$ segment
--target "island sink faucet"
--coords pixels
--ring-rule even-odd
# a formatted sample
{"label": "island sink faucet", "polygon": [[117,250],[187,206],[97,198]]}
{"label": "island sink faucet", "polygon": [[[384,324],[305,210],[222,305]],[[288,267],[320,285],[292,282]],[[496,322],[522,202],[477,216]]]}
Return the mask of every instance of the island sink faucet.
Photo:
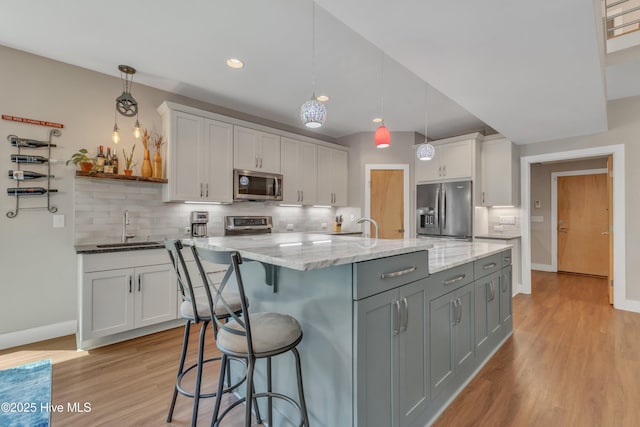
{"label": "island sink faucet", "polygon": [[356,220],[357,225],[358,224],[360,224],[364,222],[368,222],[372,224],[374,226],[375,234],[375,238],[378,239],[379,235],[379,229],[378,225],[376,221],[370,218],[364,217],[362,217]]}
{"label": "island sink faucet", "polygon": [[128,240],[135,237],[135,235],[127,233],[127,227],[130,223],[129,214],[128,210],[125,209],[123,212],[123,216],[122,235],[121,242],[126,244]]}

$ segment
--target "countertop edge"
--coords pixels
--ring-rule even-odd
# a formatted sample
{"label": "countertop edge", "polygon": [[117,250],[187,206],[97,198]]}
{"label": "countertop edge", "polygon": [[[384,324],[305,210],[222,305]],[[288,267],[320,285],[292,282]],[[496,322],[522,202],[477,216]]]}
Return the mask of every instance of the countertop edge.
{"label": "countertop edge", "polygon": [[[431,260],[430,259],[429,272],[430,275],[443,271],[481,259],[501,252],[505,250],[513,247],[513,245],[508,244],[490,243],[486,243],[492,246],[489,250],[452,261],[440,264],[432,268]],[[438,248],[435,248],[431,250],[438,250]]]}

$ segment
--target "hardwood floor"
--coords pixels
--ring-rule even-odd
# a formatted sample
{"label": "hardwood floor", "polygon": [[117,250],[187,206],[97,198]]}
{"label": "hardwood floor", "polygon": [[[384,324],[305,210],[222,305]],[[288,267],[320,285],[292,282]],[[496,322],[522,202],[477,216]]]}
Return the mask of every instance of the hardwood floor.
{"label": "hardwood floor", "polygon": [[608,303],[606,279],[575,275],[534,272],[532,276],[532,296],[518,295],[514,298],[514,334],[441,416],[433,426],[639,426],[640,420],[640,314],[614,310]]}
{"label": "hardwood floor", "polygon": [[[439,427],[451,426],[640,426],[640,314],[614,310],[608,303],[605,279],[572,275],[534,272],[532,282],[533,296],[519,295],[514,298],[514,334],[434,424]],[[92,411],[84,413],[53,413],[52,426],[188,426],[191,418],[191,399],[179,396],[172,424],[165,423],[178,361],[183,328],[168,331],[86,352],[76,352],[74,337],[67,337],[0,351],[0,369],[50,357],[53,361],[52,399],[54,404],[72,402],[90,402]],[[209,425],[213,399],[204,399],[200,407],[198,426]],[[241,407],[225,426],[241,425]],[[205,371],[205,378],[217,378],[216,364]],[[212,342],[207,347],[212,357],[216,351]],[[191,347],[190,361],[195,359],[195,346]],[[214,380],[208,384],[208,390],[216,384]]]}

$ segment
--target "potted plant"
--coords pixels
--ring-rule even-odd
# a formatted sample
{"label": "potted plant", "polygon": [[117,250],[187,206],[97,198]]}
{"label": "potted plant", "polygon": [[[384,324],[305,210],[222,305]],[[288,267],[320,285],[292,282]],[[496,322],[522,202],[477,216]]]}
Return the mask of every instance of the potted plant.
{"label": "potted plant", "polygon": [[132,168],[136,166],[138,162],[134,163],[133,162],[133,157],[135,149],[135,144],[134,144],[129,155],[128,156],[124,148],[122,149],[124,160],[125,158],[125,165],[124,174],[127,176],[131,176],[133,172]]}
{"label": "potted plant", "polygon": [[95,172],[96,158],[88,155],[88,150],[84,148],[80,148],[77,152],[73,154],[69,160],[67,160],[66,165],[72,163],[75,165],[79,165],[81,171],[86,172]]}

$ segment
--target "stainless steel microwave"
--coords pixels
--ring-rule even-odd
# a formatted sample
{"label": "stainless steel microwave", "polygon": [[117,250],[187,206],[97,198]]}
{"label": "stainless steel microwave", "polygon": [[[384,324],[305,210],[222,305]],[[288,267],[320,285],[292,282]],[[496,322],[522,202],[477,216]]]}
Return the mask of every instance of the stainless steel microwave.
{"label": "stainless steel microwave", "polygon": [[279,174],[267,173],[255,171],[234,169],[234,201],[250,200],[257,201],[283,201],[282,187],[283,183],[283,176]]}

